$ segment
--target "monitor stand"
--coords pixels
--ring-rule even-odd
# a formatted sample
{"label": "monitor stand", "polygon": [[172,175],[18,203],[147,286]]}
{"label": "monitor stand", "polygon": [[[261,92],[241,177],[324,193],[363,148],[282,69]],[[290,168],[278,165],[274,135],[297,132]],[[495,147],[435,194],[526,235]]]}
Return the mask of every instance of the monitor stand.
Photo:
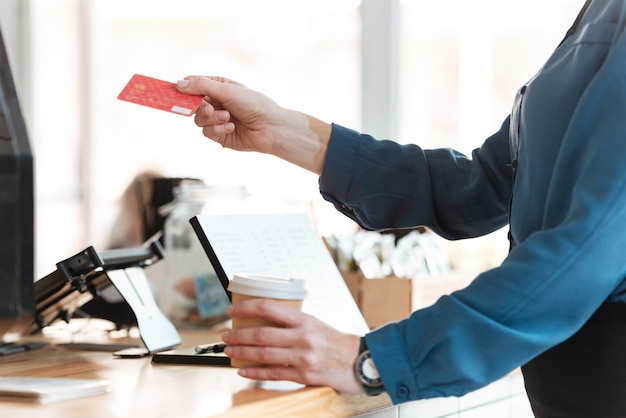
{"label": "monitor stand", "polygon": [[[107,272],[108,278],[129,305],[135,315],[140,335],[146,349],[146,355],[169,349],[180,344],[181,339],[174,325],[162,312],[158,307],[154,299],[143,267],[130,267],[124,269],[114,270]],[[116,352],[117,356],[124,356],[124,352]]]}

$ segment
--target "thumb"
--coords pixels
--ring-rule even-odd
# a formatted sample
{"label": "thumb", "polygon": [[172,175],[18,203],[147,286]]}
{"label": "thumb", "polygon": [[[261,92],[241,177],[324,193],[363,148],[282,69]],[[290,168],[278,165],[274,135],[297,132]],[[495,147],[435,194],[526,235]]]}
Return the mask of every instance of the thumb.
{"label": "thumb", "polygon": [[193,95],[202,95],[223,102],[228,100],[232,95],[232,88],[237,84],[223,78],[218,78],[198,76],[189,76],[182,80],[179,80],[176,84],[178,90],[183,93]]}

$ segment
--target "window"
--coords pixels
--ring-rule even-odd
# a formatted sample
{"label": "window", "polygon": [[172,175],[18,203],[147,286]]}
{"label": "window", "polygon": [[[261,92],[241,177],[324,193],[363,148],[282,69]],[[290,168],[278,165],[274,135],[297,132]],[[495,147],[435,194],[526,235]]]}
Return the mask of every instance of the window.
{"label": "window", "polygon": [[127,185],[138,172],[149,169],[173,177],[197,177],[212,185],[245,185],[252,196],[262,200],[266,210],[307,210],[318,205],[317,177],[272,157],[229,151],[203,137],[191,118],[145,108],[116,100],[117,95],[133,74],[138,73],[161,79],[175,81],[189,74],[206,74],[227,76],[268,94],[283,106],[305,111],[323,119],[358,128],[360,119],[360,33],[359,2],[354,0],[317,0],[313,2],[237,0],[224,1],[206,0],[107,0],[50,2],[33,0],[31,8],[33,59],[34,123],[34,132],[39,150],[38,168],[40,197],[39,214],[39,263],[43,272],[52,269],[55,263],[88,245],[105,248],[118,207],[118,199]]}
{"label": "window", "polygon": [[[333,219],[322,232],[344,227],[331,205],[320,203],[316,177],[270,156],[230,152],[204,138],[189,118],[151,110],[116,100],[117,94],[135,72],[172,81],[189,74],[211,74],[227,76],[262,91],[285,106],[310,113],[322,119],[359,129],[362,125],[361,100],[375,84],[361,84],[361,30],[376,32],[379,27],[361,27],[360,0],[228,0],[58,0],[51,2],[44,0],[9,0],[3,9],[22,17],[30,54],[20,53],[30,71],[23,73],[29,122],[37,157],[38,217],[38,272],[45,275],[60,260],[89,245],[105,248],[122,191],[137,172],[151,168],[169,176],[197,176],[212,185],[244,185],[269,208],[311,210],[320,219]],[[571,24],[583,2],[579,0],[481,0],[470,2],[459,0],[399,0],[399,26],[381,26],[384,31],[398,30],[397,58],[397,95],[397,138],[401,142],[414,142],[428,148],[450,146],[467,153],[497,128],[508,112],[516,88],[534,74]],[[502,257],[506,247],[502,233],[496,239],[453,244],[454,258],[474,263],[486,254],[495,254],[475,267],[480,269]]]}
{"label": "window", "polygon": [[[401,0],[399,99],[398,141],[403,142],[414,142],[426,148],[452,147],[468,155],[488,137],[497,131],[509,112],[517,89],[538,71],[574,21],[584,1],[576,0],[543,1],[539,0],[445,0],[439,1]],[[506,228],[486,237],[458,242],[439,241],[447,250],[454,267],[477,273],[500,263],[507,253]]]}

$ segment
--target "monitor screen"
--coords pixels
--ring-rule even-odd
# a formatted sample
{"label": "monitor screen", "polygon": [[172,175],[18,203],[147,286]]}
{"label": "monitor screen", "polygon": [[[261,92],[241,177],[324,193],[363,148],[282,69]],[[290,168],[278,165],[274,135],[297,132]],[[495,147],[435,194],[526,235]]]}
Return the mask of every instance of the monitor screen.
{"label": "monitor screen", "polygon": [[26,330],[33,319],[34,305],[34,223],[34,172],[33,157],[25,124],[23,119],[4,40],[0,31],[0,339],[5,340]]}

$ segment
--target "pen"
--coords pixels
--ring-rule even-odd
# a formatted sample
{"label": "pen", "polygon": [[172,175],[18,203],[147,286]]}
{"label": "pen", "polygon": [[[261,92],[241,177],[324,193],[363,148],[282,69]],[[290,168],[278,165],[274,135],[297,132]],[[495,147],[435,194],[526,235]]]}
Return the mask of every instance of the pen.
{"label": "pen", "polygon": [[222,353],[226,347],[226,344],[220,343],[218,344],[202,344],[195,347],[195,351],[197,354],[212,353]]}

